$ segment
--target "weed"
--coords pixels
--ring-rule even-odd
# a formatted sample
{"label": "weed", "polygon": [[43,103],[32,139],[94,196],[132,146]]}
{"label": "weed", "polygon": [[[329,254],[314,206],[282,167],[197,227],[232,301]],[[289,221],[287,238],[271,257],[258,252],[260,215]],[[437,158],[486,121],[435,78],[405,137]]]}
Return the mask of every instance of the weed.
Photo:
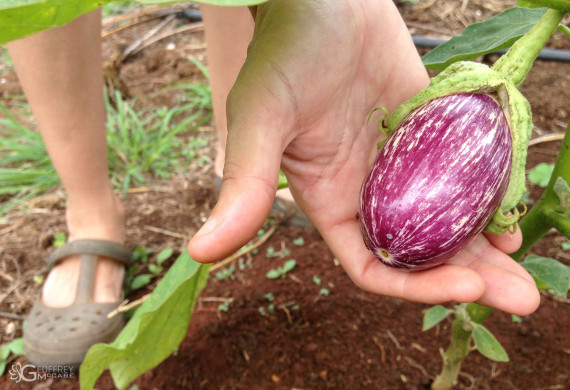
{"label": "weed", "polygon": [[218,305],[217,309],[220,311],[227,312],[229,311],[230,301],[231,300],[226,300],[226,301],[219,305]]}
{"label": "weed", "polygon": [[231,266],[215,273],[215,276],[216,280],[220,281],[229,279],[233,274],[235,271],[235,266]]}
{"label": "weed", "polygon": [[11,354],[17,356],[24,355],[24,343],[22,338],[16,338],[10,342],[0,347],[0,376],[3,374],[8,363],[11,360],[10,357]]}
{"label": "weed", "polygon": [[293,244],[297,246],[303,246],[305,245],[305,241],[303,237],[299,237],[293,240]]}
{"label": "weed", "polygon": [[291,259],[287,261],[286,261],[282,267],[277,267],[279,268],[272,269],[267,272],[266,277],[270,279],[285,278],[288,272],[295,268],[296,264],[296,260],[292,259]]}

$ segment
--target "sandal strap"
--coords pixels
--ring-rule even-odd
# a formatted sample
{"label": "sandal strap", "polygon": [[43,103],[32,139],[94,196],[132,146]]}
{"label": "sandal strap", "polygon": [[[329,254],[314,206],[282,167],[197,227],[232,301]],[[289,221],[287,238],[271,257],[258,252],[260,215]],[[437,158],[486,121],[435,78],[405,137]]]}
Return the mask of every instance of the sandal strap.
{"label": "sandal strap", "polygon": [[50,270],[59,262],[63,259],[71,255],[92,255],[96,257],[100,256],[109,257],[122,263],[126,266],[129,265],[131,257],[131,251],[126,248],[122,245],[118,243],[104,240],[95,240],[87,239],[85,240],[80,240],[72,241],[56,249],[49,257],[47,263],[47,269]]}

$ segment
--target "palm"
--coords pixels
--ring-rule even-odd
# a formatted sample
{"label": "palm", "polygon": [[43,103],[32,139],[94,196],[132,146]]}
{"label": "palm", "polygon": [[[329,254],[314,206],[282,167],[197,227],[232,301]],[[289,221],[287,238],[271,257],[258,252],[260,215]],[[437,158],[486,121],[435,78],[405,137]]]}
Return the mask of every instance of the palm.
{"label": "palm", "polygon": [[[219,232],[216,244],[233,249],[249,238],[267,214],[275,190],[278,168],[286,173],[293,196],[319,230],[352,279],[364,289],[378,293],[429,303],[449,301],[479,301],[486,304],[519,314],[525,314],[536,309],[537,293],[531,279],[521,268],[482,237],[448,264],[429,271],[410,273],[388,268],[375,259],[364,246],[356,219],[360,186],[375,154],[379,133],[376,124],[366,124],[366,117],[375,106],[383,106],[391,110],[427,85],[427,77],[401,19],[391,1],[314,1],[292,0],[284,2],[270,2],[258,8],[255,36],[250,47],[247,61],[228,99],[228,119],[229,129],[223,189],[219,208],[226,209],[226,219],[241,220],[241,226],[228,224],[225,238]],[[251,203],[252,188],[256,190],[257,202]]]}

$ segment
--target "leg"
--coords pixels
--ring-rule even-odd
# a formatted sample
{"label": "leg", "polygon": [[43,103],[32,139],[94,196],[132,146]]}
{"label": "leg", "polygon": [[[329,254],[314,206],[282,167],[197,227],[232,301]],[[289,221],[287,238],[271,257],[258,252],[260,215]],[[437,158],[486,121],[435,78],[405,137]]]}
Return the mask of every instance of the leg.
{"label": "leg", "polygon": [[246,57],[248,45],[253,35],[254,22],[250,12],[246,7],[222,7],[203,4],[201,10],[206,32],[205,36],[206,40],[209,72],[213,106],[214,120],[218,137],[217,153],[215,163],[215,172],[217,176],[222,176],[225,154],[225,149],[227,133],[226,108],[226,100],[230,90],[235,82]]}
{"label": "leg", "polygon": [[[99,12],[91,12],[64,26],[39,33],[30,37],[8,44],[18,75],[32,109],[54,165],[63,183],[68,198],[66,215],[70,240],[89,238],[110,240],[122,243],[124,239],[123,212],[122,206],[114,194],[108,177],[103,90],[101,44],[100,39],[101,17]],[[75,295],[79,269],[79,259],[70,257],[51,271],[44,286],[43,299],[46,306],[61,307],[71,304]],[[109,259],[100,258],[97,265],[94,295],[96,302],[114,302],[120,297],[124,270],[122,266]]]}
{"label": "leg", "polygon": [[[226,99],[237,78],[238,74],[246,59],[248,45],[253,35],[254,23],[251,13],[247,7],[222,7],[202,4],[201,8],[206,34],[207,53],[213,104],[214,118],[218,139],[217,152],[215,162],[215,174],[221,178],[224,165],[227,133],[226,106]],[[292,201],[293,199],[288,189],[278,190],[279,198]],[[298,225],[303,226],[309,222],[299,210],[295,219]],[[276,209],[282,212],[288,212],[287,206],[279,204]]]}

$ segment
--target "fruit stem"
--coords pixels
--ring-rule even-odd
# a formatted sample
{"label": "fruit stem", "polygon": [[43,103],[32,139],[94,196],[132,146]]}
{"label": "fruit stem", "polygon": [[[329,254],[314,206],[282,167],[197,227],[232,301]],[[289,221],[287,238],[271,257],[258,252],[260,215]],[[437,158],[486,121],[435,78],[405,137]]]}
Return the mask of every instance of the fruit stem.
{"label": "fruit stem", "polygon": [[526,76],[538,55],[554,31],[556,30],[564,15],[563,11],[552,9],[548,9],[544,15],[532,29],[514,43],[507,53],[498,59],[493,66],[493,69],[512,81],[518,87],[522,84]]}

